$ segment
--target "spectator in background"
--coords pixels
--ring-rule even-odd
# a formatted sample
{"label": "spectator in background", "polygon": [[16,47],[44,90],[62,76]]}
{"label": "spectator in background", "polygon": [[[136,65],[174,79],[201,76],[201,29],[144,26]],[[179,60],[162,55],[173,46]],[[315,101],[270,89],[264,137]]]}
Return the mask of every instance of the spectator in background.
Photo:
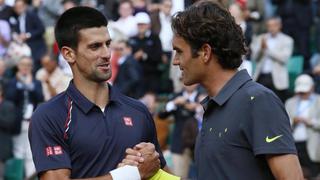
{"label": "spectator in background", "polygon": [[45,42],[43,38],[44,32],[44,27],[41,21],[36,13],[32,11],[27,10],[28,6],[25,2],[24,0],[16,0],[14,6],[14,10],[16,15],[15,20],[11,22],[13,27],[12,31],[14,32],[13,37],[13,38],[19,42],[25,42],[31,49],[32,58],[34,62],[33,63],[33,69],[34,71],[38,70],[41,66],[40,63],[40,59],[45,53],[47,48],[46,47]]}
{"label": "spectator in background", "polygon": [[138,35],[134,36],[135,37],[130,38],[129,43],[133,50],[134,58],[140,63],[142,67],[143,73],[142,83],[144,87],[143,94],[148,91],[159,93],[161,85],[160,83],[160,76],[161,72],[158,66],[162,64],[162,57],[161,59],[162,51],[161,42],[158,36],[151,32],[151,22],[150,18],[148,14],[143,12],[139,12],[141,13],[136,14],[135,18],[138,25]]}
{"label": "spectator in background", "polygon": [[54,37],[54,26],[59,16],[62,14],[63,10],[62,0],[42,0],[38,8],[38,14],[45,28],[45,33],[44,35],[47,47],[47,48],[50,52],[52,48],[55,40]]}
{"label": "spectator in background", "polygon": [[[320,140],[319,142],[320,136],[320,96],[314,93],[314,82],[310,76],[305,74],[301,74],[303,75],[298,76],[295,82],[295,95],[291,98],[286,101],[286,109],[289,115],[293,130],[293,135],[297,149],[298,153],[299,160],[301,165],[304,170],[305,176],[307,179],[316,177],[320,172]],[[315,164],[316,161],[319,164]]]}
{"label": "spectator in background", "polygon": [[5,4],[5,0],[0,0],[0,19],[3,20],[7,20],[5,21],[9,22],[11,16],[12,17],[14,13],[14,12],[11,6],[7,6],[9,5]]}
{"label": "spectator in background", "polygon": [[10,81],[7,88],[6,95],[7,99],[13,102],[17,109],[16,113],[17,117],[15,123],[15,128],[13,132],[15,135],[13,139],[13,153],[15,158],[24,159],[25,175],[26,179],[31,176],[35,173],[35,168],[33,163],[32,156],[28,139],[28,129],[32,113],[39,103],[43,102],[43,98],[41,82],[33,78],[32,71],[32,66],[33,60],[29,57],[22,57],[18,64],[16,76]]}
{"label": "spectator in background", "polygon": [[53,97],[54,96],[62,92],[67,89],[69,82],[71,79],[71,77],[67,76],[58,65],[58,64],[57,60],[53,58],[50,54],[46,53],[41,59],[42,68],[37,71],[36,74],[36,79],[40,81],[41,81],[43,90],[44,100],[47,101]]}
{"label": "spectator in background", "polygon": [[125,0],[121,2],[119,6],[119,12],[120,16],[118,20],[112,23],[110,21],[110,24],[111,28],[115,28],[116,29],[126,36],[126,38],[129,38],[135,36],[137,33],[138,32],[137,25],[136,21],[133,15],[133,6],[131,1],[129,0]]}
{"label": "spectator in background", "polygon": [[11,38],[11,31],[10,26],[8,22],[4,20],[0,20],[0,58],[4,57],[5,54],[8,46],[10,42]]}
{"label": "spectator in background", "polygon": [[236,23],[240,26],[244,35],[245,39],[246,46],[249,47],[251,43],[253,34],[253,31],[251,23],[247,22],[245,15],[245,10],[243,10],[239,4],[235,3],[234,3],[229,6],[229,10],[231,14],[235,19]]}
{"label": "spectator in background", "polygon": [[173,174],[174,174],[183,178],[188,178],[189,167],[191,163],[191,152],[189,148],[185,148],[184,144],[184,140],[182,136],[184,127],[187,120],[192,119],[190,118],[195,118],[196,109],[199,105],[198,98],[200,94],[197,88],[199,86],[196,84],[189,86],[184,86],[184,89],[180,92],[174,95],[165,106],[165,112],[161,113],[161,117],[167,117],[164,115],[173,115],[174,119],[174,127],[172,137],[172,142],[170,148],[171,153],[172,151],[173,170]]}
{"label": "spectator in background", "polygon": [[143,95],[140,99],[141,102],[146,106],[153,117],[157,131],[157,136],[161,150],[163,151],[167,150],[168,146],[168,141],[170,129],[170,124],[171,122],[165,118],[160,117],[158,111],[157,113],[157,109],[159,105],[156,94],[152,92],[147,92],[147,93]]}
{"label": "spectator in background", "polygon": [[172,1],[170,0],[162,0],[161,4],[159,6],[159,11],[152,12],[150,16],[151,18],[151,26],[152,32],[159,36],[160,40],[161,40],[162,52],[162,65],[160,66],[162,73],[161,83],[162,85],[161,92],[168,93],[173,92],[172,81],[169,79],[170,65],[172,54],[172,43],[173,33],[171,27],[171,19]]}
{"label": "spectator in background", "polygon": [[12,140],[13,134],[12,132],[14,128],[15,118],[15,108],[13,103],[9,101],[4,98],[4,87],[0,82],[0,145],[1,149],[0,158],[0,179],[4,178],[3,177],[4,164],[11,156],[12,158]]}
{"label": "spectator in background", "polygon": [[284,102],[287,98],[288,94],[287,90],[289,86],[289,81],[288,74],[287,63],[292,54],[293,48],[293,39],[287,35],[283,34],[281,31],[282,24],[281,23],[281,19],[277,17],[273,17],[267,20],[267,25],[268,33],[260,35],[254,39],[251,45],[252,54],[251,59],[256,62],[256,68],[253,76],[255,80],[270,89]]}
{"label": "spectator in background", "polygon": [[122,93],[130,97],[137,98],[142,96],[141,87],[144,84],[141,84],[142,72],[142,70],[140,64],[134,58],[132,54],[132,49],[128,43],[127,41],[121,41],[116,44],[115,50],[120,52],[121,55],[118,61],[118,70],[117,75],[114,82],[114,86],[119,89]]}
{"label": "spectator in background", "polygon": [[105,10],[105,14],[107,18],[108,19],[113,20],[113,21],[117,19],[118,19],[119,16],[117,11],[119,4],[119,0],[101,0],[97,2],[101,5],[102,5]]}
{"label": "spectator in background", "polygon": [[[234,3],[229,6],[229,11],[233,17],[234,17],[236,22],[241,28],[245,38],[245,43],[248,48],[250,46],[253,34],[252,26],[245,18],[245,9],[243,9],[239,3]],[[246,69],[251,77],[252,75],[252,64],[250,60],[250,52],[246,52],[248,53],[244,56],[243,57],[243,61],[240,67],[240,69]]]}
{"label": "spectator in background", "polygon": [[301,55],[304,57],[304,70],[309,70],[309,60],[311,51],[310,50],[310,30],[313,23],[313,18],[311,4],[311,0],[272,0],[277,6],[277,14],[281,17],[283,26],[283,32],[293,38],[297,52],[294,52]]}

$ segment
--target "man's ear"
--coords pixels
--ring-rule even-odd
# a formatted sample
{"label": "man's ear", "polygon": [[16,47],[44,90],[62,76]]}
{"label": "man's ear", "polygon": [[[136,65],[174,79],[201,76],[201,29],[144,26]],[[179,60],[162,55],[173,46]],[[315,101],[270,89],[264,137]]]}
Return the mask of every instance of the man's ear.
{"label": "man's ear", "polygon": [[201,55],[204,62],[204,63],[208,63],[212,56],[212,47],[208,44],[206,43],[202,45],[200,55]]}
{"label": "man's ear", "polygon": [[69,63],[74,63],[75,61],[75,52],[72,48],[65,46],[63,46],[60,51],[65,60]]}

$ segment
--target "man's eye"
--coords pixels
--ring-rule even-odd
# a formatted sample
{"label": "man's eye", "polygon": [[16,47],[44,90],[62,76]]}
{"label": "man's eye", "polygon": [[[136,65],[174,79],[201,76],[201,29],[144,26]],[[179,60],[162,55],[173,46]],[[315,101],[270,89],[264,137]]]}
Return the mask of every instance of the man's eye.
{"label": "man's eye", "polygon": [[95,50],[99,48],[101,46],[97,44],[90,46],[90,49]]}

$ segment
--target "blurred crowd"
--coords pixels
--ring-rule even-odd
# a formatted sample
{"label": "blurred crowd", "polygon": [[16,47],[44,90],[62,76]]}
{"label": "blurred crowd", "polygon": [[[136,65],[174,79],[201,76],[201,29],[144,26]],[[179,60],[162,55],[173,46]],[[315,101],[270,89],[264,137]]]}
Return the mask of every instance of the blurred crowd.
{"label": "blurred crowd", "polygon": [[[34,176],[35,171],[28,141],[28,128],[32,113],[39,103],[45,102],[66,89],[72,77],[70,67],[60,54],[54,38],[54,25],[58,18],[65,10],[77,6],[88,6],[96,8],[104,14],[109,20],[109,32],[112,39],[111,50],[112,77],[109,82],[120,91],[133,98],[139,99],[147,106],[154,117],[158,133],[158,139],[169,166],[174,174],[191,179],[195,177],[193,165],[193,151],[197,133],[201,126],[203,111],[200,101],[207,95],[202,87],[196,85],[190,86],[184,86],[180,80],[180,69],[171,65],[174,54],[171,43],[173,35],[171,28],[171,17],[177,12],[183,10],[197,0],[0,0],[0,180],[4,175],[4,167],[9,158],[24,159],[24,177],[29,178]],[[246,40],[247,53],[240,68],[247,70],[253,79],[274,91],[285,105],[291,120],[293,134],[298,151],[299,159],[304,171],[306,178],[316,177],[320,172],[320,97],[316,94],[320,92],[320,0],[216,0],[228,9],[242,29]]]}

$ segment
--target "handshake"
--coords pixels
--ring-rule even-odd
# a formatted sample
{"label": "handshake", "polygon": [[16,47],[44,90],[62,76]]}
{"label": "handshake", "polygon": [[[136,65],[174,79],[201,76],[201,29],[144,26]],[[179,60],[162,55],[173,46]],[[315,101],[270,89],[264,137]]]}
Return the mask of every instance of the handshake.
{"label": "handshake", "polygon": [[135,180],[145,179],[156,180],[179,180],[180,178],[169,174],[161,170],[160,167],[159,153],[155,151],[155,146],[151,143],[138,143],[135,147],[126,149],[126,155],[122,162],[118,164],[118,168],[110,172],[111,175],[114,180],[130,179]]}

